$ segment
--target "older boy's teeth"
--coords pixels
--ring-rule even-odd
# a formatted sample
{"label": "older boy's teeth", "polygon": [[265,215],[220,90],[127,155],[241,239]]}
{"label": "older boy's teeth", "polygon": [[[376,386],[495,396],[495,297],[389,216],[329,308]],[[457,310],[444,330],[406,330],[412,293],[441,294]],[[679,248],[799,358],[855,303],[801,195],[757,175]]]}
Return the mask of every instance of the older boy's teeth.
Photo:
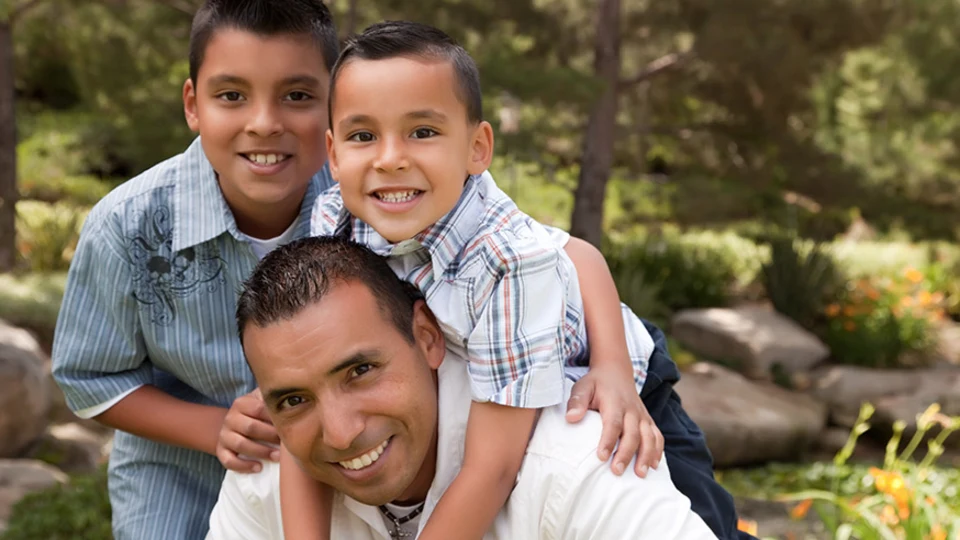
{"label": "older boy's teeth", "polygon": [[275,154],[248,154],[247,156],[249,160],[262,165],[271,165],[282,161],[287,158],[285,155]]}
{"label": "older boy's teeth", "polygon": [[382,201],[394,203],[406,202],[413,199],[420,191],[415,190],[408,190],[410,191],[388,192],[378,192],[377,195]]}
{"label": "older boy's teeth", "polygon": [[390,439],[382,443],[376,448],[361,456],[348,461],[343,461],[338,463],[343,467],[352,470],[358,470],[366,467],[377,461],[385,449]]}

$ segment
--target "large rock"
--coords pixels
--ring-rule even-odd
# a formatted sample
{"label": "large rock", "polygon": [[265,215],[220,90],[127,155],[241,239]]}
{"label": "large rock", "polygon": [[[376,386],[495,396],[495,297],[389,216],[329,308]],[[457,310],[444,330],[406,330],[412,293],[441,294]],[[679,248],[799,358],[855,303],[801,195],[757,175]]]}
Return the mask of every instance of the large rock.
{"label": "large rock", "polygon": [[671,334],[687,349],[702,358],[719,362],[732,367],[748,377],[755,379],[769,379],[778,371],[786,375],[806,371],[829,357],[829,349],[816,337],[791,320],[768,308],[755,306],[746,306],[732,309],[722,308],[687,310],[679,312],[672,321]]}
{"label": "large rock", "polygon": [[818,369],[811,373],[812,383],[810,389],[812,395],[828,406],[832,423],[849,428],[853,427],[858,415],[861,404],[867,402],[874,404],[884,398],[914,392],[920,385],[926,371],[916,370],[900,370],[878,369],[853,366],[831,366]]}
{"label": "large rock", "polygon": [[809,396],[788,391],[772,384],[753,382],[732,371],[717,365],[699,363],[685,373],[676,388],[683,401],[684,408],[705,434],[708,446],[718,467],[738,466],[765,462],[794,460],[809,449],[826,425],[826,408]]}
{"label": "large rock", "polygon": [[38,343],[27,331],[13,327],[0,320],[0,457],[14,457],[42,434],[47,424],[47,413],[50,405],[49,364]]}
{"label": "large rock", "polygon": [[[891,433],[894,422],[901,421],[906,422],[905,437],[912,437],[917,428],[917,417],[934,403],[941,405],[941,413],[948,417],[960,416],[960,369],[943,370],[938,368],[920,372],[918,385],[910,391],[878,399],[873,403],[877,410],[871,422],[883,435]],[[955,448],[960,448],[960,435],[956,433],[947,440],[947,444]],[[928,437],[934,437],[941,430],[935,426],[927,433]]]}
{"label": "large rock", "polygon": [[111,430],[91,429],[77,422],[54,425],[49,427],[44,435],[30,448],[25,457],[33,459],[38,459],[54,465],[64,472],[71,473],[90,473],[95,471],[98,466],[106,462],[108,457],[113,434]]}
{"label": "large rock", "polygon": [[0,522],[5,522],[9,519],[11,510],[14,504],[24,496],[32,492],[42,490],[57,484],[68,482],[66,474],[49,465],[39,461],[29,460],[0,460]]}

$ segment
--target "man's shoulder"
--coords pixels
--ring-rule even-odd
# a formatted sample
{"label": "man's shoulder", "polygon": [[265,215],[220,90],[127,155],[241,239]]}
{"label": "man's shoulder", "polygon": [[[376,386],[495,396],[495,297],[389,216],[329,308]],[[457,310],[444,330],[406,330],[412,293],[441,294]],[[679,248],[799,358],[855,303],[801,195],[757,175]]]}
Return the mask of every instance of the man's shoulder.
{"label": "man's shoulder", "polygon": [[527,456],[537,456],[567,467],[572,474],[587,461],[600,461],[596,454],[602,431],[602,423],[600,414],[590,410],[579,423],[569,423],[566,419],[566,398],[563,403],[542,409],[534,434],[528,445]]}

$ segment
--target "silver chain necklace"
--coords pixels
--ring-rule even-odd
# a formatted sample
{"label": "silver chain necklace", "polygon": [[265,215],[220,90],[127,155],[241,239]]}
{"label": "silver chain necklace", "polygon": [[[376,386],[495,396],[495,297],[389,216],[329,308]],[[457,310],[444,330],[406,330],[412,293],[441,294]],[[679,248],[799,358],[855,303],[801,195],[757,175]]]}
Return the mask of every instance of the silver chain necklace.
{"label": "silver chain necklace", "polygon": [[419,516],[422,512],[424,508],[424,503],[420,503],[417,507],[405,516],[398,517],[391,513],[385,505],[380,505],[379,509],[387,519],[393,523],[393,530],[388,532],[393,540],[400,540],[413,537],[414,534],[405,532],[401,529],[401,525],[405,524]]}

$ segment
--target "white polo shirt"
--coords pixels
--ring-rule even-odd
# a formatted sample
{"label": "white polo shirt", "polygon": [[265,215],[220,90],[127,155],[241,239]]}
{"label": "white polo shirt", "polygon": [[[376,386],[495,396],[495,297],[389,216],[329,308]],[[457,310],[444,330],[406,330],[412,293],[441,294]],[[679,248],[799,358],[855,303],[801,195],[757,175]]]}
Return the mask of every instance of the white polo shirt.
{"label": "white polo shirt", "polygon": [[[659,540],[682,539],[699,540],[716,538],[704,522],[691,510],[689,501],[672,483],[665,459],[642,480],[630,471],[618,478],[611,472],[609,462],[601,462],[596,454],[602,427],[599,415],[591,411],[579,424],[569,424],[565,418],[565,404],[543,409],[530,442],[514,490],[483,540],[602,540],[627,538]],[[210,521],[208,540],[282,540],[279,481],[279,465],[265,461],[261,473],[245,474],[228,471]],[[438,452],[436,474],[427,496],[419,525],[421,530],[445,490],[457,474],[463,459],[466,424],[470,403],[470,383],[465,362],[449,353],[439,369]],[[339,493],[333,499],[331,538],[355,540],[391,540],[378,507],[366,505]]]}

